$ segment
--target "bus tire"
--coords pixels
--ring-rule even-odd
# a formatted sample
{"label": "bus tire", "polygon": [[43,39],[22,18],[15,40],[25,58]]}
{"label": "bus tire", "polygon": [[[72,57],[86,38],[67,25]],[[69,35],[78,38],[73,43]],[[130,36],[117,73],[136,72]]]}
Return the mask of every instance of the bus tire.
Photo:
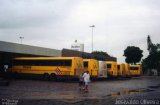
{"label": "bus tire", "polygon": [[50,76],[50,80],[52,81],[56,81],[57,79],[57,78],[56,74],[52,73]]}
{"label": "bus tire", "polygon": [[44,73],[43,76],[43,80],[48,81],[50,77],[48,73]]}

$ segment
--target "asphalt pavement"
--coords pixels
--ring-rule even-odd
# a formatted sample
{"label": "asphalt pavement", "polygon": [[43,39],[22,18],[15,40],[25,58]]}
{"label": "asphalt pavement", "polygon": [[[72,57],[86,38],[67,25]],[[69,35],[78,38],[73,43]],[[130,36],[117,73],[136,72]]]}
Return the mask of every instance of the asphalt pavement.
{"label": "asphalt pavement", "polygon": [[5,105],[29,105],[29,104],[33,105],[37,104],[38,105],[88,105],[116,105],[114,104],[121,105],[140,105],[138,104],[145,105],[159,105],[160,103],[160,77],[156,76],[157,77],[149,76],[142,76],[140,77],[134,77],[129,79],[109,80],[104,80],[92,81],[89,85],[89,91],[90,92],[86,93],[82,90],[79,90],[78,83],[79,82],[71,81],[72,82],[61,81],[57,82],[53,81],[31,80],[24,80],[17,79],[9,80],[10,85],[6,86],[0,86],[0,97],[1,101],[0,104]]}

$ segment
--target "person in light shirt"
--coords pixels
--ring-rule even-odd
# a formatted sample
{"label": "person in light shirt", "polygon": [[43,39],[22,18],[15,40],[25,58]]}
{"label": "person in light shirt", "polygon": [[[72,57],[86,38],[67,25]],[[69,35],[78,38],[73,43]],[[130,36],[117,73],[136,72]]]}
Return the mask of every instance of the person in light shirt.
{"label": "person in light shirt", "polygon": [[88,85],[90,81],[90,76],[88,71],[86,71],[83,75],[85,85],[84,88],[85,92],[88,92]]}

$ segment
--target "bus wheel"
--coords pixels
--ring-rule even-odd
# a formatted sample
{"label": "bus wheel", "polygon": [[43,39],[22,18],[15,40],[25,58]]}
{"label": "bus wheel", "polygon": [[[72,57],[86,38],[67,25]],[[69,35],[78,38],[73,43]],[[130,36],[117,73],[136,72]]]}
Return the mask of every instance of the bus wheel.
{"label": "bus wheel", "polygon": [[52,73],[50,76],[50,80],[52,81],[56,81],[57,79],[57,78],[56,74]]}
{"label": "bus wheel", "polygon": [[47,81],[48,79],[49,81],[49,74],[48,73],[44,73],[43,75],[43,79]]}

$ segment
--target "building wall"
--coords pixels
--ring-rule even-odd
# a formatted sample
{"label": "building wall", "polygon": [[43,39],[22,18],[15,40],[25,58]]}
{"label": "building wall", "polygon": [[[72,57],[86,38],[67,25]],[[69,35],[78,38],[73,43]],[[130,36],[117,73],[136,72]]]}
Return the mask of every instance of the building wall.
{"label": "building wall", "polygon": [[90,53],[82,52],[68,49],[63,49],[62,52],[62,56],[67,57],[72,57],[72,56],[85,58],[88,59],[94,59],[106,61],[117,61],[117,58],[109,56],[104,56],[94,55]]}
{"label": "building wall", "polygon": [[46,48],[34,46],[27,45],[14,43],[0,41],[0,51],[3,52],[11,52],[15,53],[28,54],[36,55],[51,56],[61,56],[61,50],[58,50]]}

